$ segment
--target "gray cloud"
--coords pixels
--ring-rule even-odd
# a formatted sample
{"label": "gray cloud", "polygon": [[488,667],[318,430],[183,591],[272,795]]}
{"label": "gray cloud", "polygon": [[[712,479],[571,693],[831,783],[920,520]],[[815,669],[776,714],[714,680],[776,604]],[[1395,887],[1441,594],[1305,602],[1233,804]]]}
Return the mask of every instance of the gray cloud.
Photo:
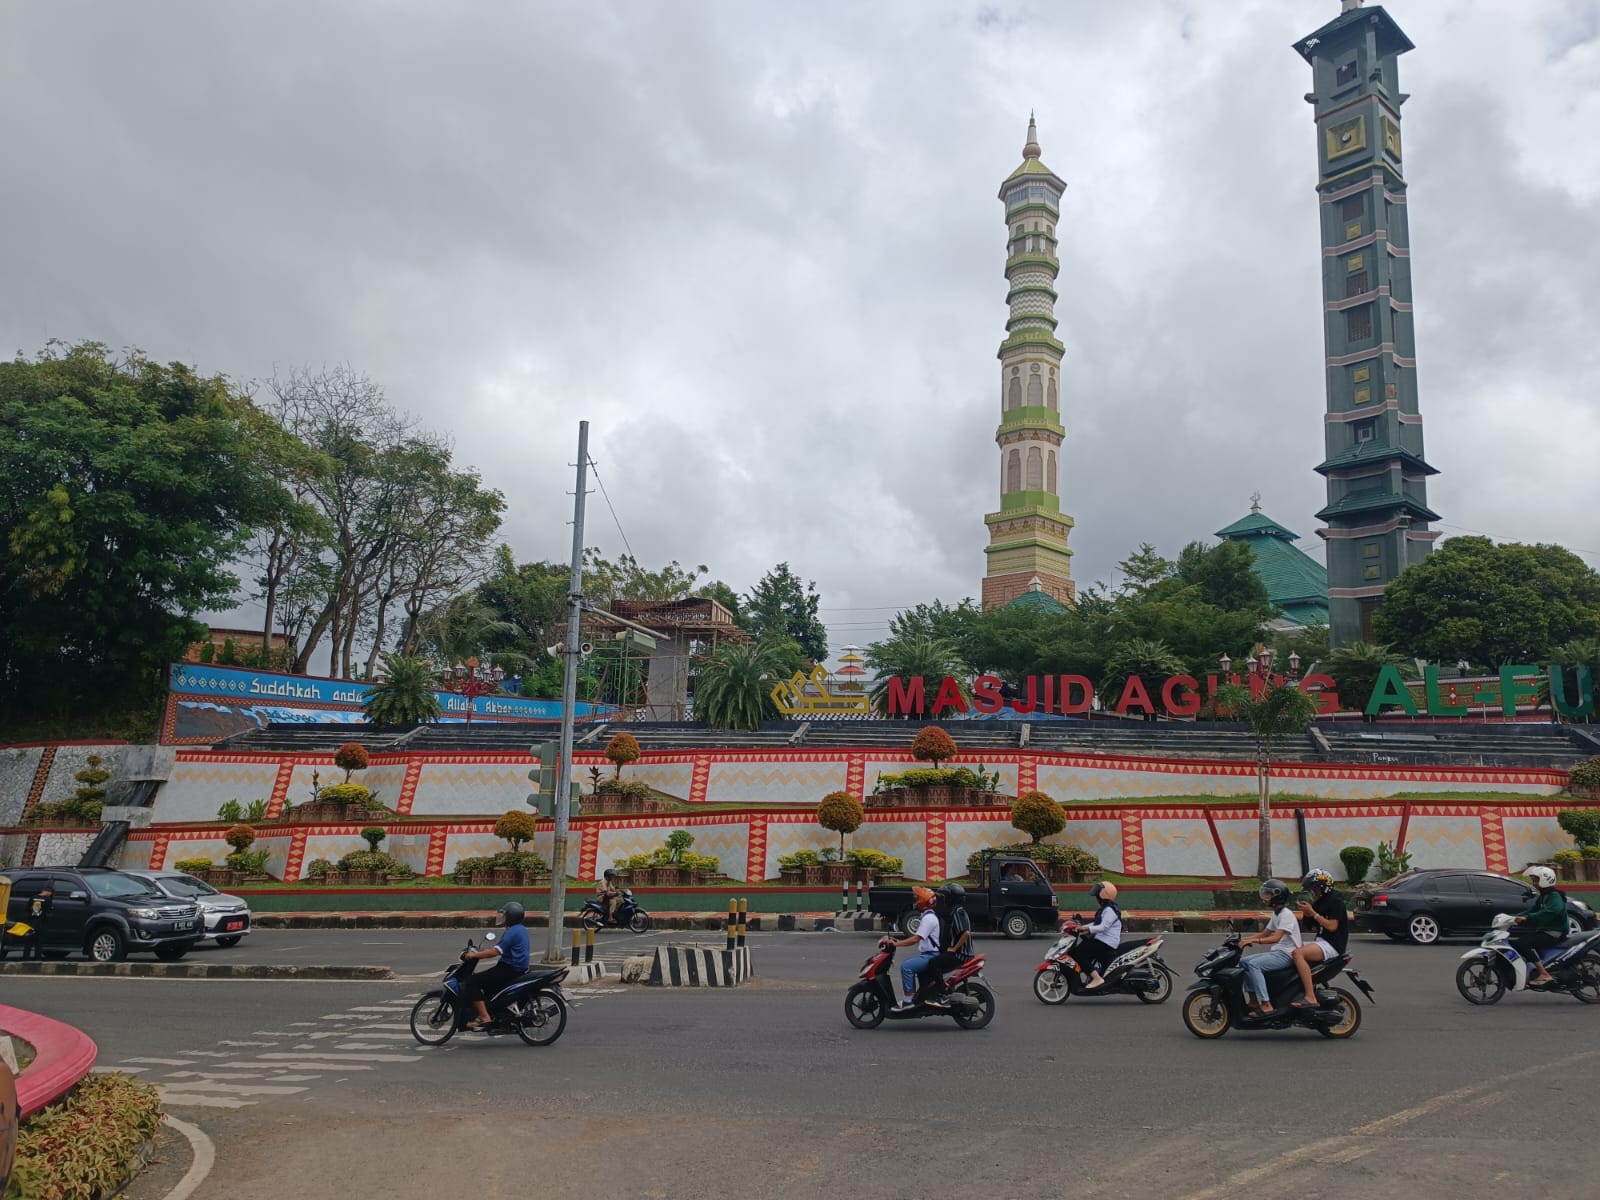
{"label": "gray cloud", "polygon": [[[346,360],[383,383],[395,401],[439,429],[511,500],[506,535],[521,556],[564,558],[575,421],[593,421],[593,451],[634,551],[645,561],[701,562],[741,589],[781,558],[821,586],[836,644],[876,636],[891,605],[978,593],[986,511],[996,504],[996,359],[1005,313],[999,181],[1017,164],[1028,109],[1037,108],[1046,160],[1066,179],[1059,314],[1068,349],[1063,506],[1077,518],[1075,574],[1090,583],[1144,539],[1170,552],[1242,515],[1252,491],[1315,552],[1323,390],[1309,73],[1289,45],[1338,9],[1328,3],[900,4],[8,5],[0,14],[0,110],[13,116],[8,170],[0,181],[0,335],[10,349],[87,336],[249,379],[285,364]],[[1420,47],[1403,60],[1423,410],[1438,509],[1453,528],[1568,543],[1598,563],[1594,314],[1599,275],[1600,3],[1545,0],[1422,4],[1388,6]],[[616,553],[622,542],[597,496],[591,540]]]}

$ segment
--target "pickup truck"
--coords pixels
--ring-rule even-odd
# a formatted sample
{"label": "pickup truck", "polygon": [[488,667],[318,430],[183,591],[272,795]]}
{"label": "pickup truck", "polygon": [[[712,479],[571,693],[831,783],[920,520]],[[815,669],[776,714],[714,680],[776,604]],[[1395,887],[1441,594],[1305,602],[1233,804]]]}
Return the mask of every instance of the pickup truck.
{"label": "pickup truck", "polygon": [[[1038,928],[1053,929],[1060,917],[1054,890],[1031,858],[997,855],[987,859],[982,880],[966,886],[965,907],[975,929],[993,927],[1011,938],[1027,938]],[[868,903],[871,914],[882,917],[885,929],[909,936],[918,921],[911,886],[884,885],[871,888]]]}

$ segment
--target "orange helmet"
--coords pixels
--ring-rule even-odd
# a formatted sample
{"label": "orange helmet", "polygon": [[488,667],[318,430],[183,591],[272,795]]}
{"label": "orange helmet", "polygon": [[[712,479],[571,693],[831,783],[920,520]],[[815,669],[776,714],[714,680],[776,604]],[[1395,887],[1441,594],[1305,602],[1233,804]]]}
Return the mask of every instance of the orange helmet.
{"label": "orange helmet", "polygon": [[1105,882],[1098,882],[1091,890],[1091,895],[1097,900],[1103,902],[1114,901],[1119,893],[1115,883]]}
{"label": "orange helmet", "polygon": [[927,887],[917,886],[912,889],[915,907],[920,910],[932,909],[936,904],[936,897],[934,892]]}

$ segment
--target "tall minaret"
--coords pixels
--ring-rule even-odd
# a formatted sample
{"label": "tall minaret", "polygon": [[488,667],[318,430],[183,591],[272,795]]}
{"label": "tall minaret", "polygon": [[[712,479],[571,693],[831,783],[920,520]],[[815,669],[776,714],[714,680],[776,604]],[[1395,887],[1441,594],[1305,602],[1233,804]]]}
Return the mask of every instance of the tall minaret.
{"label": "tall minaret", "polygon": [[1058,273],[1056,225],[1065,182],[1042,163],[1034,119],[1030,116],[1022,163],[1003,183],[998,194],[1005,207],[1008,253],[1005,273],[1009,286],[1007,336],[999,348],[1001,421],[995,438],[1000,450],[1000,510],[984,517],[991,537],[981,601],[984,611],[1000,608],[1030,591],[1041,591],[1065,605],[1075,598],[1067,540],[1074,521],[1059,510],[1059,454],[1065,431],[1060,419],[1060,366],[1065,348],[1054,335],[1055,279]]}
{"label": "tall minaret", "polygon": [[1382,7],[1363,8],[1360,0],[1343,0],[1341,15],[1295,45],[1314,71],[1313,90],[1304,98],[1313,105],[1317,134],[1326,368],[1325,460],[1315,468],[1326,478],[1328,504],[1316,516],[1327,524],[1316,532],[1326,540],[1331,641],[1336,645],[1372,639],[1371,617],[1389,581],[1427,555],[1439,534],[1428,526],[1440,517],[1427,507],[1426,478],[1438,472],[1425,461],[1417,388],[1406,187],[1402,172],[1401,107],[1408,97],[1398,89],[1397,58],[1414,46]]}

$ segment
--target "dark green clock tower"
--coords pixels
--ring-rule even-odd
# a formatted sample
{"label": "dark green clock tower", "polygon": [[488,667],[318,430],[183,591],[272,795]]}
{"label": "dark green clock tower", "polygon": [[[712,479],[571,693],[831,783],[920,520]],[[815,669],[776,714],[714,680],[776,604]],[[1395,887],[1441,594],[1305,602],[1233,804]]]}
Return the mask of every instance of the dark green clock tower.
{"label": "dark green clock tower", "polygon": [[1327,504],[1316,516],[1326,524],[1317,531],[1326,541],[1330,631],[1333,645],[1371,639],[1371,615],[1388,583],[1407,566],[1424,558],[1439,535],[1429,524],[1440,519],[1427,505],[1426,480],[1437,471],[1426,462],[1417,386],[1407,206],[1401,139],[1401,109],[1408,96],[1399,90],[1398,57],[1414,46],[1382,6],[1363,7],[1361,0],[1344,0],[1341,15],[1294,46],[1313,69],[1313,90],[1304,97],[1314,106],[1317,142],[1326,369],[1325,459],[1315,469],[1326,478]]}

